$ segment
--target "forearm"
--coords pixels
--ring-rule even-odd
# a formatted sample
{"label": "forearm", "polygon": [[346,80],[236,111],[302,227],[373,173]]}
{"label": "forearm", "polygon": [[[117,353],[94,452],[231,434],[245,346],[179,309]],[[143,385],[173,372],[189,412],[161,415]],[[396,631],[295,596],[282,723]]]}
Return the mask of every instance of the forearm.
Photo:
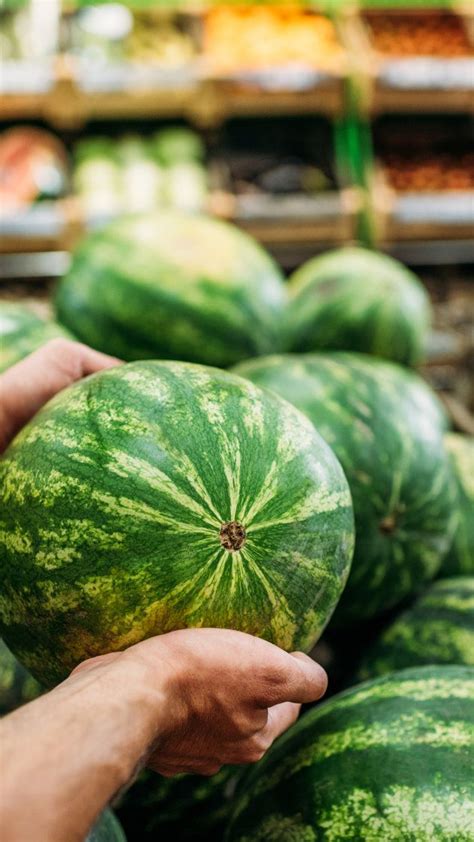
{"label": "forearm", "polygon": [[0,790],[0,824],[3,842],[26,842],[32,838],[32,828],[36,842],[82,842],[99,813],[120,789],[130,781],[160,729],[156,711],[160,709],[165,716],[166,699],[156,681],[150,682],[139,665],[128,665],[126,670],[119,664],[108,667],[77,674],[56,689],[4,719],[0,725],[3,778]]}

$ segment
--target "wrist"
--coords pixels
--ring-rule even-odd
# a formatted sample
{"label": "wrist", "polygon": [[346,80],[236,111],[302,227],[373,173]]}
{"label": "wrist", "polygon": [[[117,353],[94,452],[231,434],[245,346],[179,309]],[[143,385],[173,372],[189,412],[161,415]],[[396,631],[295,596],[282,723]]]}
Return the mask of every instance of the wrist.
{"label": "wrist", "polygon": [[[38,829],[38,838],[53,838],[59,842],[83,839],[101,811],[133,778],[138,769],[145,763],[149,749],[160,732],[162,718],[166,703],[159,686],[148,687],[148,670],[136,659],[122,659],[119,655],[115,661],[80,670],[52,691],[7,717],[2,722],[2,744],[9,758],[8,772],[2,785],[2,797],[0,805],[0,822],[10,833],[7,839],[28,839],[24,824],[31,828],[31,821]],[[26,802],[28,806],[27,814],[21,808]]]}

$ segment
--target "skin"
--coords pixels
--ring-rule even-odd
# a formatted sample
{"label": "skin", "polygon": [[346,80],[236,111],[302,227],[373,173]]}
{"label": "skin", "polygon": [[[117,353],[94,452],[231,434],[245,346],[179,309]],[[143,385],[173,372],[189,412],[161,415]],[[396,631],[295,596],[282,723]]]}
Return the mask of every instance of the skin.
{"label": "skin", "polygon": [[[33,828],[36,842],[76,842],[82,841],[101,811],[145,764],[166,777],[185,772],[213,775],[225,764],[253,763],[260,759],[276,738],[297,719],[301,703],[314,701],[324,694],[328,680],[323,669],[302,653],[289,654],[267,642],[236,631],[207,628],[177,631],[147,640],[125,650],[94,658],[79,665],[66,681],[48,693],[0,721],[0,753],[5,771],[0,788],[0,825],[2,842],[29,842]],[[0,376],[0,439],[2,450],[29,419],[52,395],[86,375],[119,362],[75,342],[54,340]]]}

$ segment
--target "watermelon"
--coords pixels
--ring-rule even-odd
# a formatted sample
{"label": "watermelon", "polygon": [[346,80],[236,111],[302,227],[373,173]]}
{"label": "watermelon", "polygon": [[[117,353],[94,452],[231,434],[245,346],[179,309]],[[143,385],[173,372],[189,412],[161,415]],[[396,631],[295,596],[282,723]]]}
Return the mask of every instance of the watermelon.
{"label": "watermelon", "polygon": [[125,794],[118,808],[118,814],[128,837],[143,842],[155,842],[160,839],[176,842],[211,842],[211,840],[221,840],[229,817],[233,795],[237,781],[242,773],[242,768],[226,767],[212,777],[184,774],[178,775],[172,778],[166,778],[146,770]]}
{"label": "watermelon", "polygon": [[111,811],[107,809],[103,812],[84,842],[126,842],[126,837],[116,817]]}
{"label": "watermelon", "polygon": [[463,575],[474,575],[474,437],[453,433],[448,433],[445,438],[445,444],[450,455],[456,489],[459,521],[450,549],[444,560],[441,572],[442,576]]}
{"label": "watermelon", "polygon": [[448,458],[441,441],[445,422],[441,407],[425,383],[415,374],[394,364],[367,356],[342,352],[328,354],[275,356],[242,364],[236,370],[260,386],[269,388],[292,402],[310,418],[318,431],[334,449],[348,478],[353,500],[356,525],[356,546],[351,574],[334,619],[340,626],[368,619],[388,609],[418,590],[436,574],[452,538],[456,517]]}
{"label": "watermelon", "polygon": [[143,361],[103,371],[74,385],[51,401],[15,439],[0,464],[0,579],[0,628],[8,644],[36,677],[47,685],[59,681],[82,659],[125,647],[147,637],[180,628],[206,626],[235,628],[263,637],[288,650],[310,649],[327,623],[345,584],[353,551],[353,511],[347,482],[337,459],[306,418],[291,405],[232,374],[188,363]]}
{"label": "watermelon", "polygon": [[344,350],[364,352],[409,365],[419,362],[423,356],[431,315],[428,295],[418,278],[402,264],[388,256],[362,248],[345,248],[336,250],[310,260],[297,270],[290,279],[290,302],[288,314],[289,346],[295,351]]}
{"label": "watermelon", "polygon": [[0,373],[32,352],[51,339],[61,337],[72,338],[71,334],[53,321],[42,318],[35,313],[31,308],[24,304],[2,301],[0,305]]}
{"label": "watermelon", "polygon": [[201,216],[194,216],[172,211],[120,219],[85,238],[74,255],[71,268],[60,284],[56,298],[59,320],[87,344],[125,360],[159,358],[178,359],[225,367],[245,358],[280,350],[285,290],[283,278],[277,265],[251,237],[229,224]]}
{"label": "watermelon", "polygon": [[6,715],[22,705],[36,698],[41,692],[41,688],[39,684],[17,660],[2,640],[0,640],[0,716]]}
{"label": "watermelon", "polygon": [[389,626],[364,655],[357,674],[359,680],[382,675],[405,667],[428,664],[456,664],[474,666],[474,577],[458,577],[434,582],[418,599],[413,606],[404,612]]}
{"label": "watermelon", "polygon": [[261,762],[251,769],[239,789],[226,842],[393,842],[473,842],[474,819],[474,668],[458,666],[427,666],[408,669],[355,687],[314,708],[276,742]]}

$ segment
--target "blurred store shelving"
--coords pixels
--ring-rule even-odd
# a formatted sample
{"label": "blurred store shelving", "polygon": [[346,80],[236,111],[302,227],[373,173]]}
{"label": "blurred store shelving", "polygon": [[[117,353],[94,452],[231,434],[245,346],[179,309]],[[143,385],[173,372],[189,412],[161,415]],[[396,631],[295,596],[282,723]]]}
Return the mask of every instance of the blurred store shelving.
{"label": "blurred store shelving", "polygon": [[[467,6],[438,2],[343,2],[276,4],[138,2],[102,3],[4,0],[0,16],[0,42],[3,58],[0,76],[0,251],[6,254],[31,254],[69,249],[85,229],[122,211],[173,204],[193,210],[204,209],[233,220],[255,234],[287,264],[296,263],[317,250],[362,237],[393,251],[408,248],[422,261],[446,262],[445,242],[460,263],[470,259],[469,241],[474,221],[472,154],[474,99],[474,16]],[[159,152],[159,135],[169,139],[168,160]],[[184,157],[178,138],[186,138],[195,151]],[[435,141],[435,123],[445,140]]]}

